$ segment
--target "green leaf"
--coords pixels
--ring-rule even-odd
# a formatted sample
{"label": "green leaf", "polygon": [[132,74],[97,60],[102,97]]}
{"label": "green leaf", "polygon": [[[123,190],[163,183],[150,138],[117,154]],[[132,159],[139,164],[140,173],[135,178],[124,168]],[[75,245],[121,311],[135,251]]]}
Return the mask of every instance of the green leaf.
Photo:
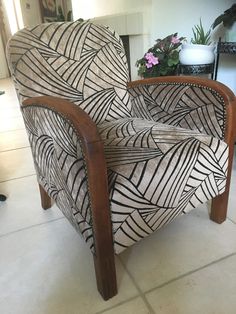
{"label": "green leaf", "polygon": [[195,25],[193,29],[192,27],[193,34],[193,38],[191,39],[191,43],[195,44],[199,44],[208,45],[211,43],[210,41],[211,33],[210,35],[211,31],[210,28],[206,33],[204,30],[201,19],[200,17],[200,23],[199,25]]}

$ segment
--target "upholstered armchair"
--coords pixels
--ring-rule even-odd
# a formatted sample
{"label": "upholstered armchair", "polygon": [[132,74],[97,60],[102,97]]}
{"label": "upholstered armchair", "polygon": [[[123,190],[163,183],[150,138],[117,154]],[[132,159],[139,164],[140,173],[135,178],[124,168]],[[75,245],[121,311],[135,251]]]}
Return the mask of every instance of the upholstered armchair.
{"label": "upholstered armchair", "polygon": [[93,255],[98,289],[105,300],[115,296],[117,289],[114,256],[139,241],[171,222],[178,216],[196,208],[200,204],[212,199],[211,219],[221,224],[226,218],[235,136],[235,96],[226,86],[214,81],[191,77],[165,77],[129,82],[126,58],[122,43],[117,34],[108,28],[87,22],[80,22],[41,24],[31,29],[24,29],[15,34],[8,44],[8,60],[18,96],[32,151],[43,209],[50,208],[52,199],[87,243]]}

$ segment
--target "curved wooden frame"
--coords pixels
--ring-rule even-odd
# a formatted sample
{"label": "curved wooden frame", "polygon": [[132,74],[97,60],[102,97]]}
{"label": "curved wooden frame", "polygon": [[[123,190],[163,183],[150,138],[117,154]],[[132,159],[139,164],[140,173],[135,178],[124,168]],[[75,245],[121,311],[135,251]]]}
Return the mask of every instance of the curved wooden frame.
{"label": "curved wooden frame", "polygon": [[[38,106],[50,109],[60,114],[64,117],[69,120],[76,130],[81,141],[84,158],[86,163],[88,184],[91,206],[91,212],[93,224],[94,240],[95,251],[94,256],[94,261],[96,276],[98,290],[104,299],[107,300],[117,294],[117,286],[115,265],[113,241],[112,228],[110,213],[109,195],[108,191],[107,172],[103,143],[98,133],[96,125],[88,115],[84,111],[74,104],[60,98],[49,96],[42,96],[28,99],[24,101],[22,107],[31,106]],[[39,184],[42,206],[45,210],[51,206],[51,199]]]}
{"label": "curved wooden frame", "polygon": [[229,160],[227,177],[226,186],[225,192],[219,195],[212,199],[210,219],[218,223],[222,223],[226,219],[228,202],[230,186],[232,167],[234,150],[234,146],[236,135],[236,129],[235,125],[236,119],[236,98],[234,94],[228,87],[223,84],[219,82],[208,79],[198,77],[184,76],[167,76],[165,77],[159,77],[139,80],[128,83],[128,88],[132,89],[133,88],[144,85],[150,85],[170,83],[183,84],[194,84],[210,88],[214,90],[223,97],[226,108],[226,121],[225,134],[224,141],[228,144],[229,148]]}

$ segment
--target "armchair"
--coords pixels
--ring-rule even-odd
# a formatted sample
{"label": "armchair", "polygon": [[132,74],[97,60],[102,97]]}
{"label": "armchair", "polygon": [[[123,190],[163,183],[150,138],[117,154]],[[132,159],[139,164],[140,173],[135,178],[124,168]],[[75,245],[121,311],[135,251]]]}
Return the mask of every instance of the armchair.
{"label": "armchair", "polygon": [[125,54],[121,41],[116,33],[108,28],[90,23],[69,22],[43,24],[30,29],[24,29],[15,34],[8,44],[8,61],[15,84],[32,151],[43,209],[50,208],[52,199],[85,240],[93,253],[98,290],[106,301],[117,293],[114,256],[173,220],[177,216],[188,212],[207,200],[212,199],[211,219],[219,223],[223,222],[226,217],[235,135],[235,96],[226,86],[210,80],[187,77],[168,77],[149,79],[128,83],[128,72]]}

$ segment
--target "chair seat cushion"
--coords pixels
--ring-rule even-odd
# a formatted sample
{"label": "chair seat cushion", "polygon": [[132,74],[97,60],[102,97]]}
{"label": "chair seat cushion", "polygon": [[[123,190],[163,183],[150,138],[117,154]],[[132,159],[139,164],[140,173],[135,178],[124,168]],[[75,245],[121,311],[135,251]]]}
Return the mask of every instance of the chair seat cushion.
{"label": "chair seat cushion", "polygon": [[119,253],[129,246],[150,234],[162,226],[170,222],[179,215],[187,212],[199,205],[221,193],[225,190],[228,159],[228,147],[226,143],[213,137],[198,132],[138,118],[127,118],[98,124],[99,131],[104,143],[108,172],[111,208],[115,248],[115,252]]}

